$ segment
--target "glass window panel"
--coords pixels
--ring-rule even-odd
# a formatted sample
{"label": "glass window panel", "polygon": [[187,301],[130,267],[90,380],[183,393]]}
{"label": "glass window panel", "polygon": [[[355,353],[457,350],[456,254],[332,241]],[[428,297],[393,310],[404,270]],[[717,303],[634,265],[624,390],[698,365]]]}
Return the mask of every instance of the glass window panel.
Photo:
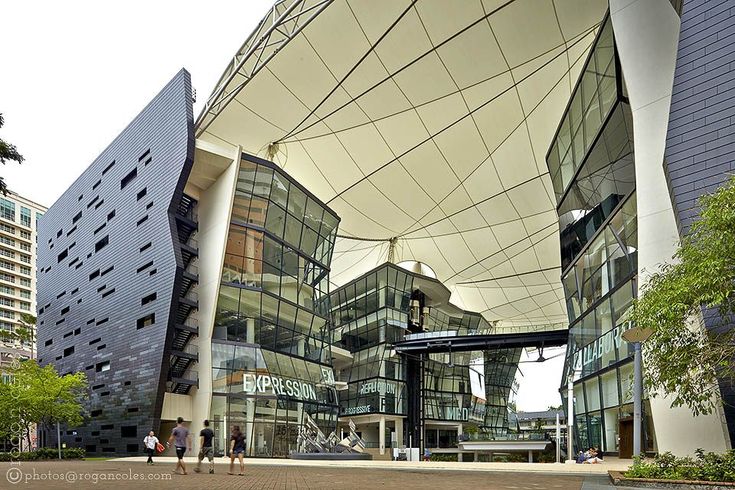
{"label": "glass window panel", "polygon": [[239,306],[239,316],[243,319],[249,318],[252,319],[258,319],[260,316],[260,312],[261,292],[243,289],[241,291]]}
{"label": "glass window panel", "polygon": [[253,371],[256,369],[256,347],[235,346],[233,363],[232,368],[236,370]]}
{"label": "glass window panel", "polygon": [[621,390],[620,392],[622,397],[622,403],[627,403],[632,402],[633,398],[632,384],[633,378],[633,363],[627,363],[619,368],[619,378]]}
{"label": "glass window panel", "polygon": [[295,247],[299,247],[300,243],[300,239],[302,226],[302,222],[298,219],[289,213],[287,213],[286,216],[285,234],[284,236],[284,240]]}
{"label": "glass window panel", "polygon": [[253,163],[243,159],[240,163],[238,178],[236,188],[236,190],[244,194],[248,195],[252,194],[256,175],[257,165]]}
{"label": "glass window panel", "polygon": [[214,342],[211,344],[212,354],[212,367],[216,369],[232,369],[232,361],[234,354],[234,346],[229,344],[222,344]]}
{"label": "glass window panel", "polygon": [[272,266],[280,271],[281,267],[283,250],[281,245],[277,242],[269,237],[265,237],[264,242],[263,259],[268,265]]}
{"label": "glass window panel", "polygon": [[251,204],[251,199],[249,195],[241,195],[238,191],[234,198],[232,210],[232,219],[247,223]]}
{"label": "glass window panel", "polygon": [[628,282],[628,283],[615,291],[611,297],[612,299],[612,306],[614,315],[613,318],[614,325],[619,325],[621,319],[632,304],[633,298],[632,282]]}
{"label": "glass window panel", "polygon": [[302,230],[302,235],[301,250],[308,255],[314,256],[317,244],[318,234],[310,227],[305,225]]}
{"label": "glass window panel", "polygon": [[266,220],[266,229],[278,237],[283,239],[285,220],[285,210],[273,203],[269,205]]}
{"label": "glass window panel", "polygon": [[271,184],[273,179],[273,171],[265,166],[259,164],[257,171],[255,183],[253,192],[255,195],[263,197],[267,199],[269,196],[271,188]]}
{"label": "glass window panel", "polygon": [[296,185],[292,185],[290,189],[288,200],[288,211],[295,216],[301,218],[304,216],[306,208],[306,194],[300,189]]}
{"label": "glass window panel", "polygon": [[256,226],[265,227],[266,217],[268,206],[268,202],[266,198],[256,196],[252,198],[247,222]]}
{"label": "glass window panel", "polygon": [[244,254],[246,230],[242,228],[230,224],[225,253],[242,256]]}
{"label": "glass window panel", "polygon": [[323,209],[317,202],[310,198],[308,198],[306,212],[304,222],[314,230],[318,233],[321,227],[323,211]]}
{"label": "glass window panel", "polygon": [[583,392],[583,383],[579,383],[574,385],[573,391],[574,395],[574,413],[577,414],[586,413],[586,407]]}
{"label": "glass window panel", "polygon": [[271,189],[270,200],[285,209],[287,207],[289,187],[289,182],[279,171],[274,171]]}
{"label": "glass window panel", "polygon": [[265,323],[277,323],[279,300],[267,294],[263,294],[261,299],[262,313],[262,317]]}
{"label": "glass window panel", "polygon": [[600,402],[599,383],[597,377],[593,377],[593,378],[585,382],[587,411],[600,410]]}
{"label": "glass window panel", "polygon": [[226,253],[223,266],[221,282],[240,283],[242,279],[243,257]]}
{"label": "glass window panel", "polygon": [[619,403],[618,391],[617,370],[614,369],[601,375],[600,379],[602,391],[602,403],[605,408],[617,406]]}

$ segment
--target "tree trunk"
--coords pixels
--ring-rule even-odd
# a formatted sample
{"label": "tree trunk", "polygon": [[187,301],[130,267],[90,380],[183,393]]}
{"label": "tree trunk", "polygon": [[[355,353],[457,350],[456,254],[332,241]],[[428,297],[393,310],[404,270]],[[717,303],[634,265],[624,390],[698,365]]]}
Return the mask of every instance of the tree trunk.
{"label": "tree trunk", "polygon": [[31,439],[30,434],[30,425],[27,424],[26,427],[26,437],[28,446],[28,451],[31,451],[32,449]]}

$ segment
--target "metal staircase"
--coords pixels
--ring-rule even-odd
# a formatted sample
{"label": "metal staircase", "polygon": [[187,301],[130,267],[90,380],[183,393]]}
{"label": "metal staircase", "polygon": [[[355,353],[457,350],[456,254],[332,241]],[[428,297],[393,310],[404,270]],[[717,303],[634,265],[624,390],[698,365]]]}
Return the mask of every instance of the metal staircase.
{"label": "metal staircase", "polygon": [[198,386],[198,376],[192,369],[198,361],[198,350],[195,342],[191,342],[198,336],[198,300],[196,289],[198,282],[198,246],[196,235],[198,229],[196,211],[197,202],[191,197],[184,194],[176,210],[175,217],[176,228],[181,258],[177,271],[178,287],[178,295],[173,313],[174,317],[174,330],[169,359],[169,370],[167,386],[169,392],[180,394],[188,394],[192,386]]}

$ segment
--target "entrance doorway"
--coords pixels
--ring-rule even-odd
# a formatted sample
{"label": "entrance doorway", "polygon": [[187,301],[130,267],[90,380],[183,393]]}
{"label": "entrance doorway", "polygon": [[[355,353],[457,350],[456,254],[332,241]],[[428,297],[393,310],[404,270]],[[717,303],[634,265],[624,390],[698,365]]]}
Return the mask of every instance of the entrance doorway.
{"label": "entrance doorway", "polygon": [[632,458],[633,452],[633,417],[628,417],[619,419],[619,457],[622,459],[628,459]]}

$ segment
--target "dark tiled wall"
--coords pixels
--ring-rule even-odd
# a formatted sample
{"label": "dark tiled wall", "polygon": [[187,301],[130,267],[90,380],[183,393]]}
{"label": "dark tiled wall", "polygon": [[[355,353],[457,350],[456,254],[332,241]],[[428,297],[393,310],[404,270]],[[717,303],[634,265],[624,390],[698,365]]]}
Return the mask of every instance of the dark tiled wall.
{"label": "dark tiled wall", "polygon": [[[680,231],[686,233],[699,212],[698,197],[716,190],[735,170],[735,0],[684,0],[681,27],[665,158],[665,167]],[[735,443],[735,388],[729,384],[721,383],[721,391],[725,402],[725,414],[731,441]],[[722,321],[715,311],[705,311],[705,322],[708,328],[722,327]]]}
{"label": "dark tiled wall", "polygon": [[[166,340],[171,334],[170,309],[175,296],[177,257],[172,214],[181,197],[193,160],[193,118],[190,75],[182,69],[83,173],[41,219],[38,238],[38,347],[42,364],[53,364],[61,374],[83,370],[89,379],[90,391],[87,416],[83,427],[65,430],[62,439],[69,446],[84,446],[92,453],[137,453],[148,430],[157,428],[163,396],[168,357],[164,355]],[[137,319],[155,312],[155,324],[140,328]],[[143,305],[141,299],[154,293],[156,298]],[[49,442],[55,443],[55,434],[50,434]],[[109,362],[109,370],[102,369]]]}
{"label": "dark tiled wall", "polygon": [[704,193],[713,192],[735,169],[735,67],[735,2],[731,0],[685,0],[683,7],[681,28],[665,158],[672,197],[681,232],[687,232],[692,221],[698,214],[697,198]]}

